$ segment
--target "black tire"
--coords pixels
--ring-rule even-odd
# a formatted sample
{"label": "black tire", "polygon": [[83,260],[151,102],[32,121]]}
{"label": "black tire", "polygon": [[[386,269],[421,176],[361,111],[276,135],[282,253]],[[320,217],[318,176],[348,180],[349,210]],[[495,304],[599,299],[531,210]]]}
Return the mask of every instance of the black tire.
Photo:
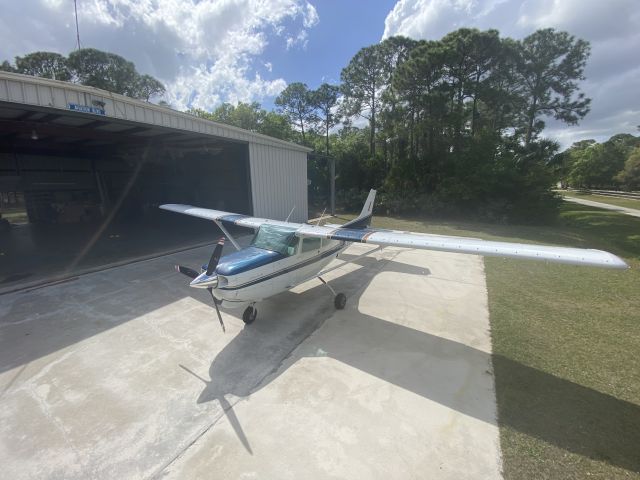
{"label": "black tire", "polygon": [[254,322],[257,316],[257,309],[253,307],[249,306],[245,310],[242,318],[244,323],[248,325]]}
{"label": "black tire", "polygon": [[345,308],[347,300],[346,295],[342,293],[340,293],[335,296],[334,300],[334,304],[336,309],[341,310]]}

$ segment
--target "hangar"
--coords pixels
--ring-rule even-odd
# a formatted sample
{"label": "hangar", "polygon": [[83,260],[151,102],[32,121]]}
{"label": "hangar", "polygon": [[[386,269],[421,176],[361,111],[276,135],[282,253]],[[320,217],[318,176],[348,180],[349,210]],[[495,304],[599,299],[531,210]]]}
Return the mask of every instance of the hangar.
{"label": "hangar", "polygon": [[30,225],[55,225],[57,234],[78,224],[104,226],[106,220],[133,225],[165,221],[178,222],[157,212],[157,205],[164,203],[186,203],[263,217],[285,219],[294,206],[291,221],[307,221],[307,154],[311,149],[274,138],[199,118],[192,115],[91,87],[0,71],[0,206],[4,212],[14,204],[22,202]]}

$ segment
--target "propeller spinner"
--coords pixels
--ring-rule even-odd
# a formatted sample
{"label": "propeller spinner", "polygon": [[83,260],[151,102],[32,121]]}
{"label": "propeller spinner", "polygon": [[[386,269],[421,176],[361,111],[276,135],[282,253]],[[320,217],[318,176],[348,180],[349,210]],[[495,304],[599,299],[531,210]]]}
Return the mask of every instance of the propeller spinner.
{"label": "propeller spinner", "polygon": [[190,286],[197,288],[216,288],[218,281],[217,275],[214,275],[215,270],[219,262],[224,244],[225,238],[221,237],[213,251],[206,268],[205,272],[199,274],[194,270],[190,268],[178,265],[176,266],[176,270],[192,279]]}
{"label": "propeller spinner", "polygon": [[213,300],[217,315],[223,331],[224,333],[226,330],[218,306],[218,301],[213,294],[213,289],[218,285],[218,279],[214,272],[219,262],[224,245],[225,237],[221,237],[213,251],[206,269],[203,273],[199,273],[192,269],[184,266],[176,265],[176,270],[192,279],[190,286],[197,288],[206,288]]}

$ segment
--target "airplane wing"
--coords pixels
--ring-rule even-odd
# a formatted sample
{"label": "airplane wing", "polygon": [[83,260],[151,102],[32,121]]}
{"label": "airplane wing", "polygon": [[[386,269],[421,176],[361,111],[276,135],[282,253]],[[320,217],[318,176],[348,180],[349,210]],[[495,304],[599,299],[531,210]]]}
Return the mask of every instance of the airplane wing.
{"label": "airplane wing", "polygon": [[160,205],[162,209],[223,223],[229,225],[236,225],[256,229],[263,224],[278,225],[296,229],[296,235],[300,237],[312,237],[384,246],[391,246],[490,256],[521,258],[569,264],[595,266],[609,268],[625,269],[629,266],[620,258],[608,252],[599,250],[480,240],[473,238],[373,229],[341,228],[337,226],[320,226],[287,222],[253,217],[227,212],[177,204]]}
{"label": "airplane wing", "polygon": [[520,258],[578,265],[585,265],[609,268],[625,269],[629,266],[620,258],[608,252],[599,250],[492,241],[463,237],[447,236],[409,232],[370,229],[356,229],[324,227],[319,227],[311,225],[304,225],[296,232],[298,236],[318,237],[383,246],[391,246],[490,256]]}
{"label": "airplane wing", "polygon": [[259,228],[263,224],[277,225],[295,228],[301,227],[303,224],[253,217],[234,213],[203,208],[180,204],[165,204],[158,207],[162,209],[174,212],[223,223],[227,225],[235,225],[255,229]]}

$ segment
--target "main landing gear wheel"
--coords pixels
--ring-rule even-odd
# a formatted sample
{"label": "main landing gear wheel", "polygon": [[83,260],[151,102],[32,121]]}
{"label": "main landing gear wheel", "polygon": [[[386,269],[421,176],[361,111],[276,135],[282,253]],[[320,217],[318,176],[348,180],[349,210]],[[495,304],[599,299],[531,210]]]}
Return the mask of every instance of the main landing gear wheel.
{"label": "main landing gear wheel", "polygon": [[346,295],[342,293],[340,293],[335,296],[334,300],[334,304],[336,309],[341,310],[345,308],[347,300]]}
{"label": "main landing gear wheel", "polygon": [[242,318],[244,323],[248,325],[254,322],[257,316],[258,311],[257,310],[254,306],[250,306],[245,309],[245,310]]}

